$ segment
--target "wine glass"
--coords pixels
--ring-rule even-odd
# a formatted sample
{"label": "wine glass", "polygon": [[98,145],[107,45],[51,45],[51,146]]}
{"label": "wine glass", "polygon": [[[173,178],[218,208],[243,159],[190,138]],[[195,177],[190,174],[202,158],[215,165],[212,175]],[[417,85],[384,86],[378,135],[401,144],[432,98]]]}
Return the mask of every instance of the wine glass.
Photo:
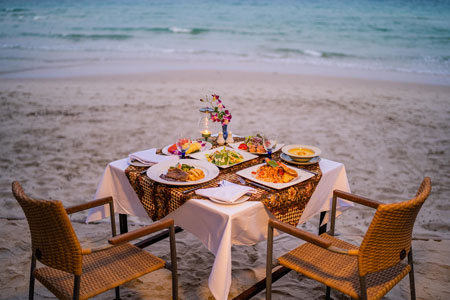
{"label": "wine glass", "polygon": [[185,135],[179,134],[176,144],[178,150],[181,154],[181,159],[184,159],[185,157],[186,152],[190,147],[192,142],[190,138],[186,137]]}
{"label": "wine glass", "polygon": [[270,134],[272,135],[264,135],[263,138],[263,145],[268,155],[268,158],[271,159],[273,150],[276,148],[277,142],[277,136],[274,134]]}

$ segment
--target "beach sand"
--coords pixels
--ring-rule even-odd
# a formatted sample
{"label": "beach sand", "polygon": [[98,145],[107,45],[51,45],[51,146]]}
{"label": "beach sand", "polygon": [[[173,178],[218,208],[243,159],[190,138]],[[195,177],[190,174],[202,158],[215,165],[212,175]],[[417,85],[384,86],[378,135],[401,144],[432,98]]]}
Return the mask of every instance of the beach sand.
{"label": "beach sand", "polygon": [[[450,283],[450,157],[450,86],[444,86],[293,74],[197,70],[193,71],[170,71],[145,74],[51,79],[0,79],[0,208],[0,299],[27,299],[30,258],[30,234],[23,213],[11,193],[11,181],[18,180],[30,195],[39,198],[62,200],[65,206],[82,203],[92,199],[101,175],[108,162],[125,157],[132,152],[153,147],[162,147],[173,142],[179,126],[190,126],[194,135],[199,116],[200,98],[213,93],[219,94],[234,116],[228,129],[236,134],[247,135],[263,130],[278,132],[280,142],[310,144],[321,148],[323,157],[344,163],[352,192],[387,203],[396,202],[413,197],[423,177],[430,176],[433,184],[432,192],[417,218],[413,236],[417,299],[448,299]],[[212,299],[207,283],[214,257],[191,233],[183,232],[177,235],[180,299]],[[266,243],[250,246],[233,246],[233,277],[230,298],[265,276]],[[125,285],[122,289],[123,299],[169,299],[171,294],[170,271],[160,270]],[[273,299],[316,299],[324,296],[325,286],[291,272],[273,285]],[[338,234],[345,240],[359,243],[373,215],[373,210],[357,206],[343,213],[337,224]],[[93,224],[84,224],[86,213],[80,213],[71,217],[82,246],[99,245],[108,238],[110,232],[108,220]],[[301,241],[282,235],[276,239],[275,255],[280,255],[298,245]],[[409,299],[409,281],[406,277],[384,299]],[[168,242],[164,241],[147,249],[168,260]],[[40,284],[36,284],[35,299],[45,299],[53,296]],[[151,222],[147,219],[131,218],[130,230]],[[316,233],[318,222],[317,217],[300,227]],[[115,293],[111,290],[95,299],[111,299]],[[333,291],[334,299],[349,299]],[[263,292],[254,299],[265,299]]]}

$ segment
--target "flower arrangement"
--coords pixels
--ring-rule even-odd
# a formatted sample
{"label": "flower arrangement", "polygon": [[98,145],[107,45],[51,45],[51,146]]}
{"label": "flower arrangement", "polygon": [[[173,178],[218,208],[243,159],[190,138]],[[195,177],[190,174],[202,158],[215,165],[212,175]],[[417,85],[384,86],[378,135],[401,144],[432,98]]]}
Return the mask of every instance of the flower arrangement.
{"label": "flower arrangement", "polygon": [[208,99],[208,97],[205,97],[205,99],[200,99],[201,102],[205,102],[209,104],[210,105],[212,110],[210,114],[212,122],[221,122],[222,126],[224,125],[228,125],[231,120],[232,116],[228,109],[224,109],[226,108],[223,104],[221,100],[219,99],[219,95],[213,94],[212,96],[212,100]]}

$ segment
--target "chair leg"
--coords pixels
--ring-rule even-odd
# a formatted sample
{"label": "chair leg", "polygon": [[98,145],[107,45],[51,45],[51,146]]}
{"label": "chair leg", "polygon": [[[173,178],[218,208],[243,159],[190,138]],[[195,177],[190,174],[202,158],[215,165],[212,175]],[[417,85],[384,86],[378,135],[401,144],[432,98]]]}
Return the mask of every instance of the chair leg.
{"label": "chair leg", "polygon": [[173,225],[169,227],[170,245],[171,258],[172,274],[172,296],[173,300],[177,300],[178,298],[178,284],[177,263],[176,247],[175,236],[175,230]]}
{"label": "chair leg", "polygon": [[366,284],[366,280],[365,276],[360,276],[360,293],[361,291],[360,299],[363,300],[367,300],[367,293]]}
{"label": "chair leg", "polygon": [[120,300],[120,288],[119,286],[115,288],[115,298],[116,300]]}
{"label": "chair leg", "polygon": [[331,298],[331,290],[329,286],[326,286],[326,300],[330,300]]}
{"label": "chair leg", "polygon": [[33,252],[32,257],[31,264],[30,277],[29,294],[29,300],[33,300],[34,296],[34,283],[35,281],[34,272],[36,265],[36,258]]}
{"label": "chair leg", "polygon": [[73,300],[79,300],[80,294],[80,284],[81,276],[79,275],[75,275],[74,280]]}
{"label": "chair leg", "polygon": [[415,300],[416,299],[415,290],[415,286],[414,273],[413,264],[412,249],[410,249],[410,251],[408,254],[408,262],[410,265],[411,269],[409,273],[410,285],[411,300]]}
{"label": "chair leg", "polygon": [[267,249],[266,268],[266,300],[271,300],[272,275],[272,268],[273,248],[273,227],[270,225],[268,225]]}

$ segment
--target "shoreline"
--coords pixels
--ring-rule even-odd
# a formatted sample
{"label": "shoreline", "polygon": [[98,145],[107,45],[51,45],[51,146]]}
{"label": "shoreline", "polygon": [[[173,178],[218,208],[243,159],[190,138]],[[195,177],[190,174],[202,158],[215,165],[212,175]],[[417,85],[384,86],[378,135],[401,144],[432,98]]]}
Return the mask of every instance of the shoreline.
{"label": "shoreline", "polygon": [[187,60],[155,60],[122,60],[86,62],[77,64],[54,66],[50,65],[43,67],[28,69],[0,72],[0,80],[7,79],[48,79],[98,77],[105,77],[147,75],[164,72],[227,72],[250,73],[266,73],[270,74],[312,76],[329,78],[358,79],[399,83],[408,83],[443,86],[450,86],[450,76],[441,75],[383,70],[363,69],[307,64],[282,64],[267,62],[254,62],[244,61],[240,62],[234,61],[230,63],[204,60],[200,61]]}

